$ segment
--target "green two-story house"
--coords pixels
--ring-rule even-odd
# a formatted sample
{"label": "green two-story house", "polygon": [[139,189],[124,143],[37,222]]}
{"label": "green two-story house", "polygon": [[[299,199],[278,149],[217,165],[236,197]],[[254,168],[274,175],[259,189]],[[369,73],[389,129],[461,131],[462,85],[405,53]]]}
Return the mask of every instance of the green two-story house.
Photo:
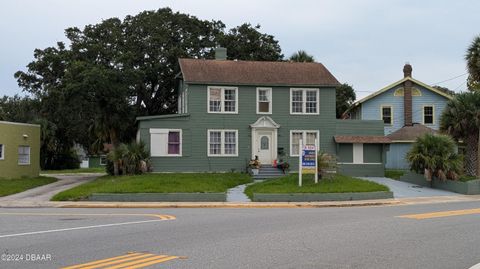
{"label": "green two-story house", "polygon": [[226,60],[226,51],[216,50],[216,60],[194,59],[180,59],[179,63],[181,71],[177,77],[178,87],[178,113],[171,115],[147,116],[138,118],[139,125],[138,138],[145,142],[151,153],[153,170],[159,172],[244,171],[249,160],[257,156],[263,165],[271,165],[277,160],[289,161],[292,171],[298,168],[300,140],[307,144],[317,143],[319,150],[336,155],[340,172],[353,175],[383,176],[385,155],[389,140],[383,135],[383,125],[382,121],[345,121],[337,120],[335,114],[335,87],[339,84],[336,78],[320,63],[269,62],[263,61],[236,61]]}

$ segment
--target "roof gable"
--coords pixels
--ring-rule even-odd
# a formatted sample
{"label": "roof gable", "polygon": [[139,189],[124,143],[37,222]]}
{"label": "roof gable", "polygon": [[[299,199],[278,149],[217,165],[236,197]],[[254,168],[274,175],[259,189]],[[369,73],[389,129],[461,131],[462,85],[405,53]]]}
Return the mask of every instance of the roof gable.
{"label": "roof gable", "polygon": [[272,86],[276,85],[299,86],[336,86],[340,84],[335,77],[320,63],[277,62],[261,61],[239,61],[217,60],[193,59],[179,59],[182,76],[185,82],[195,84],[211,84],[234,85],[268,85]]}
{"label": "roof gable", "polygon": [[432,87],[422,82],[417,80],[410,77],[406,77],[385,87],[376,92],[373,93],[354,103],[354,107],[377,96],[392,89],[397,86],[409,80],[411,82],[421,86],[428,90],[444,97],[450,100],[454,98],[452,96]]}

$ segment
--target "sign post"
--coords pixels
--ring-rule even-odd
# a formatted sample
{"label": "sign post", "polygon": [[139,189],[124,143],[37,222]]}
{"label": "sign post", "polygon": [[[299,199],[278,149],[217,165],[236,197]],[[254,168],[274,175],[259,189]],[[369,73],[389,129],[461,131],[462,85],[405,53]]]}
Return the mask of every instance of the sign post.
{"label": "sign post", "polygon": [[310,174],[314,174],[315,176],[315,183],[318,183],[318,179],[317,158],[317,149],[316,145],[317,141],[315,139],[315,145],[303,145],[302,140],[300,140],[301,154],[299,154],[299,185],[301,188],[302,184],[302,175],[303,173]]}
{"label": "sign post", "polygon": [[302,185],[302,163],[303,147],[303,142],[301,138],[299,141],[299,151],[300,149],[299,158],[299,187],[303,186]]}

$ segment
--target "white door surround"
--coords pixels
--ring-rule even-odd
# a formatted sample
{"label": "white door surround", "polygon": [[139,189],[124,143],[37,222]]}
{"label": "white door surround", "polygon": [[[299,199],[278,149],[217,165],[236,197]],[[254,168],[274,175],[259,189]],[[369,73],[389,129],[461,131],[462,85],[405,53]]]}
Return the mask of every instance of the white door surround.
{"label": "white door surround", "polygon": [[253,160],[257,155],[262,165],[271,165],[277,157],[277,148],[278,146],[277,141],[278,129],[280,125],[276,123],[268,116],[262,116],[254,123],[250,125],[252,132],[251,136],[252,138],[252,158]]}

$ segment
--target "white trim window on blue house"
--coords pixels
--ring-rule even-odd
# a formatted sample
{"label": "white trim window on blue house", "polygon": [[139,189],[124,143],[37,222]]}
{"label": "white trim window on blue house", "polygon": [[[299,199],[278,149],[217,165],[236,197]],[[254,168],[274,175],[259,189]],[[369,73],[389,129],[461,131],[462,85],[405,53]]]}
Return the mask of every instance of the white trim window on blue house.
{"label": "white trim window on blue house", "polygon": [[391,125],[393,124],[393,109],[391,105],[382,105],[381,108],[381,113],[382,119],[384,123],[384,124]]}
{"label": "white trim window on blue house", "polygon": [[432,105],[426,105],[424,106],[423,107],[423,124],[429,125],[434,124],[434,106]]}

